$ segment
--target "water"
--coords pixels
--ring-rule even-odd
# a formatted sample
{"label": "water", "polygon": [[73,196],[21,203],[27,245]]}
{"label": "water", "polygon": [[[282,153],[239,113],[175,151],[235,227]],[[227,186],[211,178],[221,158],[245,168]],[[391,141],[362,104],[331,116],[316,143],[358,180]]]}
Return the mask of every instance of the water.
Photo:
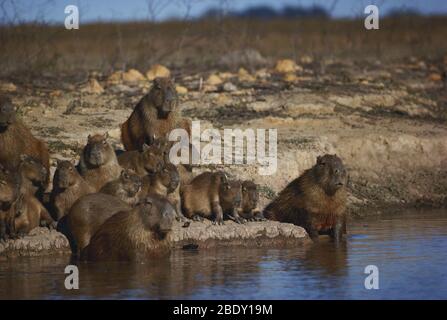
{"label": "water", "polygon": [[[175,252],[171,256],[152,263],[138,264],[117,263],[113,264],[79,264],[80,290],[70,292],[64,288],[64,268],[70,261],[69,257],[45,257],[23,258],[0,263],[0,299],[7,299],[67,299],[111,298],[122,299],[412,299],[447,299],[447,271],[444,264],[447,260],[447,211],[442,210],[408,212],[353,222],[349,224],[347,241],[336,247],[328,238],[304,248],[286,249],[223,249],[195,252]],[[379,270],[379,290],[366,290],[364,286],[365,276],[364,270],[367,265],[376,265]]]}

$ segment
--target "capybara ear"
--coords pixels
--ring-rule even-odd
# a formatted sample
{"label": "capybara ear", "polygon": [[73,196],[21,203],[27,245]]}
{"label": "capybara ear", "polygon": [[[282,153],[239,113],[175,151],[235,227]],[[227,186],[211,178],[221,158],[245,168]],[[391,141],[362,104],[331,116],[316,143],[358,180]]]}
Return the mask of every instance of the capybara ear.
{"label": "capybara ear", "polygon": [[92,137],[92,136],[90,133],[87,138],[88,142],[90,142]]}
{"label": "capybara ear", "polygon": [[322,156],[317,156],[317,164],[320,164],[322,159]]}

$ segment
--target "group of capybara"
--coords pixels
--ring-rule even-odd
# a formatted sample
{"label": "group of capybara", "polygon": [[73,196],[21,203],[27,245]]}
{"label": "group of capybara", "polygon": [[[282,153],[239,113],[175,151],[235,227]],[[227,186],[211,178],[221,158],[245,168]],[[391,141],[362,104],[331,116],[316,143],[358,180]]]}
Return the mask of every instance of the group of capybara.
{"label": "group of capybara", "polygon": [[199,221],[210,219],[217,225],[222,225],[227,218],[241,224],[248,222],[268,219],[292,223],[304,227],[312,238],[316,239],[319,234],[328,234],[338,241],[346,230],[345,218],[347,173],[340,158],[335,155],[319,156],[315,165],[293,181],[262,211],[258,207],[258,187],[251,181],[230,180],[224,171],[204,172],[194,177],[191,168],[186,165],[173,165],[169,160],[169,153],[172,143],[166,139],[170,131],[176,128],[183,128],[190,132],[190,122],[177,116],[178,97],[172,81],[168,78],[156,78],[150,90],[139,102],[128,119],[121,127],[121,136],[125,151],[116,151],[109,143],[107,134],[90,135],[77,163],[58,160],[50,193],[50,158],[47,145],[33,136],[29,129],[17,118],[15,109],[9,97],[0,97],[0,236],[2,240],[21,237],[40,225],[55,228],[67,236],[74,255],[85,260],[131,260],[142,254],[155,253],[166,246],[163,241],[175,220],[181,221],[187,228],[190,220]]}

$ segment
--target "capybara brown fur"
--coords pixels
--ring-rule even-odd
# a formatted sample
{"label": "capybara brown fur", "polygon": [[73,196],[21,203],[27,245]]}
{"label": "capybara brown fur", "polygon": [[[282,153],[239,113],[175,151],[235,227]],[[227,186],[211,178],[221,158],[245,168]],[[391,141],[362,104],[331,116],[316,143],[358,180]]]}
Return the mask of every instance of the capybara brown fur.
{"label": "capybara brown fur", "polygon": [[171,230],[175,216],[175,209],[165,198],[155,195],[151,195],[139,204],[133,210],[120,212],[108,219],[98,230],[91,239],[89,244],[82,252],[81,256],[83,260],[94,261],[147,261],[147,260],[168,252],[169,247],[165,239],[167,233]]}
{"label": "capybara brown fur", "polygon": [[73,254],[78,255],[78,257],[83,248],[88,245],[92,236],[97,230],[108,218],[121,211],[126,211],[131,210],[131,206],[125,202],[118,198],[107,194],[99,193],[94,193],[83,196],[75,202],[67,214],[58,223],[57,229],[65,235],[69,241]]}
{"label": "capybara brown fur", "polygon": [[149,92],[137,104],[127,121],[122,124],[121,129],[121,136],[124,147],[127,151],[138,150],[142,151],[143,143],[152,144],[153,140],[160,137],[167,137],[170,131],[178,127],[178,117],[177,112],[178,98],[174,83],[168,78],[155,78]]}
{"label": "capybara brown fur", "polygon": [[0,163],[5,168],[12,171],[18,169],[18,166],[21,162],[21,155],[27,155],[32,157],[41,163],[45,167],[47,174],[44,183],[44,187],[46,188],[49,182],[50,164],[49,160],[50,158],[47,145],[42,141],[34,137],[30,130],[17,118],[15,109],[10,99],[6,97],[0,97]]}
{"label": "capybara brown fur", "polygon": [[41,162],[33,157],[26,155],[22,155],[21,158],[17,173],[17,180],[20,186],[20,193],[35,195],[42,199],[45,188],[46,181],[47,177],[47,170],[41,163]]}
{"label": "capybara brown fur", "polygon": [[132,206],[136,205],[139,200],[139,196],[142,186],[142,180],[133,170],[124,168],[119,178],[110,182],[108,182],[105,186],[101,188],[100,193],[108,194],[116,197],[127,203]]}
{"label": "capybara brown fur", "polygon": [[241,201],[241,187],[238,181],[229,182],[224,172],[204,172],[193,179],[190,184],[186,185],[181,188],[181,203],[182,211],[186,218],[200,221],[204,218],[213,219],[213,224],[223,224],[224,214],[228,214],[230,218],[238,223],[246,222],[239,216],[238,211]]}
{"label": "capybara brown fur", "polygon": [[0,165],[0,240],[5,240],[9,237],[9,232],[7,229],[7,219],[9,215],[10,209],[17,196],[19,191],[18,188],[17,181],[11,173]]}
{"label": "capybara brown fur", "polygon": [[327,233],[338,241],[346,231],[346,209],[347,193],[346,189],[347,179],[347,173],[341,159],[336,155],[326,155],[317,157],[316,164],[290,183],[279,194],[264,210],[265,217],[272,220],[291,223],[304,227],[312,239],[317,239],[319,234]]}
{"label": "capybara brown fur", "polygon": [[266,220],[261,211],[258,207],[259,195],[258,191],[257,186],[254,182],[249,180],[242,181],[242,201],[240,213],[240,216],[249,221],[262,221]]}
{"label": "capybara brown fur", "polygon": [[114,150],[107,140],[108,135],[107,133],[103,135],[97,134],[90,136],[89,134],[87,144],[83,149],[78,167],[80,173],[87,183],[94,187],[96,191],[99,191],[105,184],[118,178],[121,174],[122,168],[119,164]]}
{"label": "capybara brown fur", "polygon": [[94,193],[95,189],[83,179],[83,178],[78,172],[72,162],[64,160],[65,161],[58,161],[56,170],[53,179],[53,188],[50,195],[50,207],[53,218],[60,220],[69,210],[76,200],[87,194]]}
{"label": "capybara brown fur", "polygon": [[10,238],[16,238],[21,237],[29,233],[33,229],[40,226],[46,226],[50,228],[55,228],[56,224],[46,209],[42,204],[35,196],[27,194],[20,194],[16,200],[12,205],[8,220],[9,234]]}
{"label": "capybara brown fur", "polygon": [[121,153],[118,157],[118,161],[121,167],[132,170],[141,177],[155,172],[161,169],[165,161],[165,157],[164,150],[159,148],[158,144],[154,144],[150,146],[144,143],[142,152],[136,150],[132,151],[128,151]]}

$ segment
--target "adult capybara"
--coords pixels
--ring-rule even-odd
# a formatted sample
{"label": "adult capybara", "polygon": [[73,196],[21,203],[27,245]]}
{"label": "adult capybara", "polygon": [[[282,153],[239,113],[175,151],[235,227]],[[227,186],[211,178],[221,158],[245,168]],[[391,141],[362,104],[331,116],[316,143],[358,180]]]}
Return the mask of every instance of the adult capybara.
{"label": "adult capybara", "polygon": [[88,143],[83,149],[78,167],[78,170],[87,183],[94,187],[96,191],[99,191],[105,184],[118,178],[121,174],[122,168],[119,164],[114,150],[107,140],[109,134],[105,133],[104,135],[98,134],[88,136]]}
{"label": "adult capybara", "polygon": [[138,150],[142,151],[143,143],[152,144],[153,140],[160,137],[166,138],[170,131],[178,127],[179,123],[177,112],[178,98],[174,83],[168,78],[155,78],[149,92],[137,104],[127,121],[122,124],[121,129],[121,136],[124,147],[127,151]]}
{"label": "adult capybara", "polygon": [[190,184],[183,186],[180,191],[181,195],[181,203],[182,211],[186,218],[200,221],[204,218],[213,218],[213,224],[223,224],[224,213],[229,215],[230,218],[238,223],[245,223],[244,219],[240,217],[237,211],[240,207],[241,199],[241,188],[240,183],[235,181],[229,182],[224,172],[204,172],[193,179]]}
{"label": "adult capybara", "polygon": [[257,188],[257,186],[254,182],[249,180],[242,181],[242,201],[240,213],[240,216],[249,221],[262,221],[266,220],[261,211],[258,207],[259,195]]}
{"label": "adult capybara", "polygon": [[17,118],[15,109],[10,99],[1,95],[0,100],[0,163],[7,169],[12,171],[17,169],[21,161],[21,155],[28,155],[39,161],[45,168],[47,173],[44,185],[46,189],[49,182],[50,164],[49,160],[50,158],[47,146],[44,142],[34,137],[29,129]]}
{"label": "adult capybara", "polygon": [[318,234],[327,233],[338,241],[346,230],[346,209],[347,193],[346,189],[347,179],[347,173],[341,159],[336,155],[324,155],[317,158],[316,164],[290,183],[264,210],[265,217],[272,220],[291,223],[304,227],[310,236],[314,239],[318,238]]}
{"label": "adult capybara", "polygon": [[110,182],[100,189],[100,193],[108,194],[116,197],[127,203],[132,206],[136,205],[139,200],[142,183],[141,178],[132,170],[128,169],[124,169],[121,174],[119,178]]}
{"label": "adult capybara", "polygon": [[167,233],[171,230],[175,216],[175,211],[173,206],[165,199],[156,195],[151,195],[130,211],[119,212],[107,220],[98,230],[91,239],[89,244],[82,252],[82,259],[92,261],[145,261],[168,251],[169,247],[164,239]]}
{"label": "adult capybara", "polygon": [[118,198],[107,194],[99,193],[92,193],[84,196],[77,200],[73,205],[66,216],[65,216],[58,222],[57,230],[63,233],[69,241],[73,254],[78,255],[78,257],[83,248],[88,245],[91,237],[106,220],[118,212],[131,210],[131,206],[125,202]]}
{"label": "adult capybara", "polygon": [[56,225],[56,222],[51,217],[47,210],[35,196],[27,194],[20,194],[12,206],[7,223],[10,237],[13,238],[21,237],[29,233],[33,229],[40,226],[46,226],[53,229]]}
{"label": "adult capybara", "polygon": [[60,220],[69,210],[76,200],[87,194],[94,193],[95,189],[83,179],[76,169],[73,163],[69,161],[58,161],[56,170],[53,179],[53,188],[50,195],[50,207],[53,218]]}
{"label": "adult capybara", "polygon": [[132,151],[128,151],[121,153],[118,157],[118,162],[123,168],[132,170],[141,177],[155,172],[161,169],[165,162],[165,157],[164,150],[160,148],[158,144],[153,144],[150,146],[144,143],[142,152],[136,150]]}

